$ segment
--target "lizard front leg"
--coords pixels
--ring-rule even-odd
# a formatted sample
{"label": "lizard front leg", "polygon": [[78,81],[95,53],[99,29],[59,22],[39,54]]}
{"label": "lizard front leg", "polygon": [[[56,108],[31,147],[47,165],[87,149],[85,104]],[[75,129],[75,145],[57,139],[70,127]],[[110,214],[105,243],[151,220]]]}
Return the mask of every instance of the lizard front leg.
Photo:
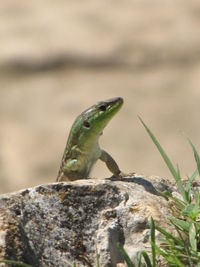
{"label": "lizard front leg", "polygon": [[113,174],[113,175],[118,176],[120,176],[121,171],[120,170],[116,162],[109,153],[108,154],[105,150],[101,150],[101,154],[100,159],[101,160],[104,162],[105,162],[105,163],[108,168]]}

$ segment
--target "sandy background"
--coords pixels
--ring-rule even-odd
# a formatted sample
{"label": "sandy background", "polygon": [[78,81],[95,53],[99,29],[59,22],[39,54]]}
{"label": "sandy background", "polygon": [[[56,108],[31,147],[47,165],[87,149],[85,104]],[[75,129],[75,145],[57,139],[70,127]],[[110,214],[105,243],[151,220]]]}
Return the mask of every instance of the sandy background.
{"label": "sandy background", "polygon": [[[78,0],[44,1],[24,1],[2,0],[0,11],[0,155],[0,192],[7,192],[44,183],[55,181],[60,162],[70,128],[76,116],[86,108],[98,101],[117,96],[123,97],[125,102],[120,112],[105,130],[100,142],[101,146],[112,154],[125,173],[134,171],[148,175],[157,175],[172,179],[160,156],[136,116],[140,115],[156,135],[174,163],[178,163],[184,175],[190,175],[195,166],[191,150],[182,132],[189,136],[200,149],[200,125],[199,121],[200,109],[200,2],[192,0],[148,0],[126,1],[122,0],[112,1],[102,0],[82,1]],[[92,176],[105,177],[110,175],[103,163],[99,162],[94,168]]]}

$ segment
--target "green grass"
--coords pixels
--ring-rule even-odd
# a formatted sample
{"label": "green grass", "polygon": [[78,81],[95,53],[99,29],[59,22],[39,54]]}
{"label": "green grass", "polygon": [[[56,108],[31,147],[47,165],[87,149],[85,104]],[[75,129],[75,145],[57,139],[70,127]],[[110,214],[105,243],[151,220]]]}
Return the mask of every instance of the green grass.
{"label": "green grass", "polygon": [[17,266],[22,267],[31,267],[33,266],[24,263],[20,261],[9,260],[3,259],[1,260],[0,258],[0,263],[4,263],[8,266],[15,266],[19,267]]}
{"label": "green grass", "polygon": [[[175,235],[170,233],[168,230],[161,227],[154,222],[153,218],[151,218],[150,226],[151,234],[151,253],[144,251],[137,252],[137,265],[133,264],[123,247],[118,247],[128,267],[142,266],[153,267],[157,267],[157,260],[162,258],[166,265],[170,266],[183,267],[187,266],[192,267],[200,267],[200,193],[191,187],[197,175],[200,175],[200,157],[193,143],[188,138],[188,140],[193,152],[196,165],[196,169],[188,179],[186,183],[183,183],[180,172],[179,167],[175,167],[154,135],[140,117],[138,117],[161,155],[177,185],[178,190],[182,197],[182,199],[177,198],[168,192],[165,194],[165,198],[171,201],[173,205],[173,216],[169,217],[169,221],[176,231]],[[155,235],[155,230],[161,233],[163,239],[156,240]]]}

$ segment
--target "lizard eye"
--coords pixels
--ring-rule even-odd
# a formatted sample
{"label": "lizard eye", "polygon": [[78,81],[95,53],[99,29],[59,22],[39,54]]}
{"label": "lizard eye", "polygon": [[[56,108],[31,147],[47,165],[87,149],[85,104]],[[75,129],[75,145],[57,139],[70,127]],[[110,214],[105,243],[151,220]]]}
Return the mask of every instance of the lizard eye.
{"label": "lizard eye", "polygon": [[83,124],[84,127],[89,128],[90,128],[90,123],[88,121],[84,121]]}
{"label": "lizard eye", "polygon": [[102,111],[106,111],[106,106],[102,104],[102,105],[99,106],[99,110]]}

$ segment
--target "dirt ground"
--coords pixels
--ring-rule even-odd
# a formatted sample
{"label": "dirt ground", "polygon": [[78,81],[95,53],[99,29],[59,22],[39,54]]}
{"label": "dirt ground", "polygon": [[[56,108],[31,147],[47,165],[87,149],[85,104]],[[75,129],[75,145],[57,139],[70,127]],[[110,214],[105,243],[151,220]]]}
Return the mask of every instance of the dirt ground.
{"label": "dirt ground", "polygon": [[[178,163],[183,176],[190,175],[195,167],[192,151],[186,139],[188,135],[198,149],[200,146],[200,126],[199,121],[200,105],[200,2],[193,0],[168,0],[108,1],[102,0],[84,1],[76,0],[49,1],[2,0],[0,14],[1,19],[0,30],[0,174],[0,193],[8,192],[36,185],[55,181],[62,155],[70,128],[76,116],[95,102],[117,96],[124,97],[124,106],[105,130],[100,142],[101,146],[112,154],[124,172],[135,172],[147,175],[156,175],[172,179],[158,152],[145,131],[137,116],[141,116],[157,137],[174,163]],[[107,177],[111,175],[102,162],[98,162],[92,173],[92,177]]]}

